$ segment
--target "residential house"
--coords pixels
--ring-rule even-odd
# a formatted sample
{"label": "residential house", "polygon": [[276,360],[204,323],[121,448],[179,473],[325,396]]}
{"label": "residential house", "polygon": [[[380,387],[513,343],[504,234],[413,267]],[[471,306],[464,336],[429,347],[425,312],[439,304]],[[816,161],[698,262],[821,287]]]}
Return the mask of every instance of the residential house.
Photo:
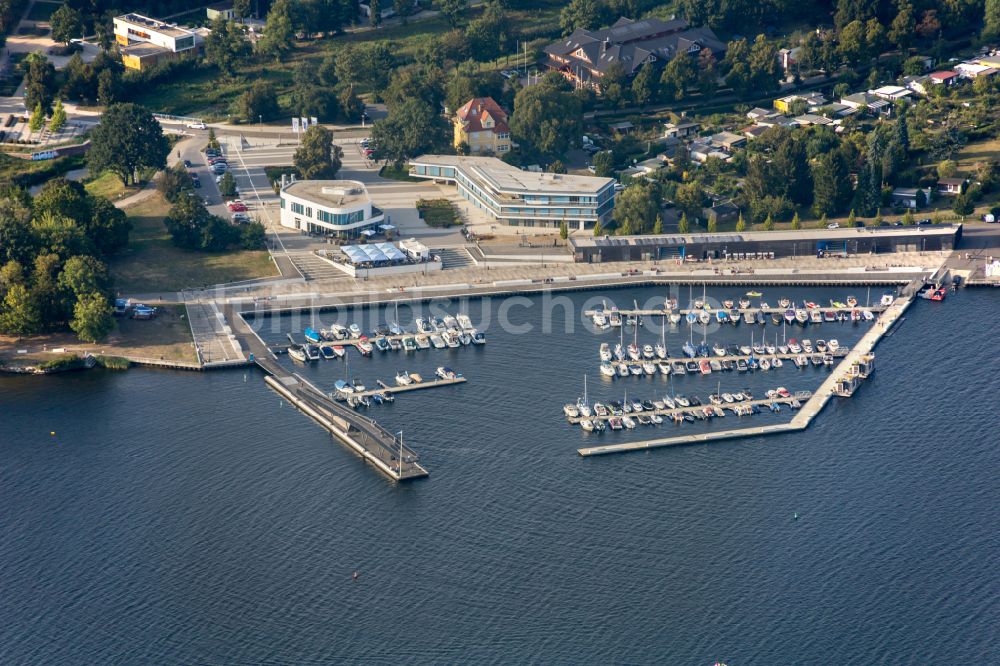
{"label": "residential house", "polygon": [[980,77],[993,76],[998,71],[997,68],[975,62],[958,63],[954,69],[961,78],[975,79]]}
{"label": "residential house", "polygon": [[723,131],[711,137],[711,141],[714,146],[721,149],[730,154],[745,146],[747,142],[747,138],[742,135],[727,131]]}
{"label": "residential house", "polygon": [[662,149],[662,153],[668,158],[673,159],[684,144],[677,136],[666,136],[660,138],[657,142],[658,146]]}
{"label": "residential house", "polygon": [[932,72],[929,76],[932,84],[949,86],[953,85],[958,81],[959,77],[957,72],[950,70],[943,70],[945,71]]}
{"label": "residential house", "polygon": [[706,223],[710,222],[714,220],[717,224],[725,224],[737,221],[741,210],[735,205],[730,202],[718,202],[707,208],[702,208],[702,216]]}
{"label": "residential house", "polygon": [[954,196],[961,195],[968,181],[964,178],[956,177],[954,178],[940,178],[937,183],[936,192],[940,194]]}
{"label": "residential house", "polygon": [[904,87],[920,95],[924,95],[928,94],[931,85],[933,85],[931,77],[926,75],[921,75],[919,76],[907,76],[902,79]]}
{"label": "residential house", "polygon": [[609,28],[600,30],[578,29],[568,36],[544,48],[547,67],[560,73],[576,85],[587,86],[597,89],[604,73],[614,64],[622,64],[628,77],[634,76],[643,65],[649,63],[659,65],[667,63],[679,54],[686,54],[694,57],[706,49],[720,59],[725,55],[726,46],[709,27],[692,28],[686,20],[676,19],[665,21],[655,18],[649,18],[638,21],[622,17]]}
{"label": "residential house", "polygon": [[220,18],[226,21],[235,21],[238,17],[232,2],[219,2],[206,7],[206,15],[210,22]]}
{"label": "residential house", "polygon": [[796,116],[793,120],[800,125],[804,126],[811,125],[831,125],[834,121],[824,116],[813,114],[803,114],[799,116]]}
{"label": "residential house", "polygon": [[616,123],[609,126],[612,132],[618,135],[626,135],[631,133],[635,128],[634,124],[629,121],[625,121]]}
{"label": "residential house", "polygon": [[747,118],[755,122],[766,119],[775,117],[780,115],[780,112],[773,109],[766,109],[759,107],[755,107],[746,113]]}
{"label": "residential house", "polygon": [[817,92],[807,92],[809,93],[795,94],[774,100],[773,104],[775,109],[784,113],[792,113],[794,108],[799,102],[803,102],[808,110],[812,110],[826,104],[828,100],[821,94]]}
{"label": "residential house", "polygon": [[664,123],[664,137],[669,137],[684,138],[690,136],[696,135],[701,126],[698,122],[683,121],[678,123]]}
{"label": "residential house", "polygon": [[456,148],[464,144],[471,155],[488,155],[503,154],[511,151],[511,141],[507,113],[490,97],[472,98],[456,112],[453,121],[454,136],[453,143]]}
{"label": "residential house", "polygon": [[913,91],[907,88],[898,86],[887,85],[868,92],[876,97],[893,102],[912,96]]}
{"label": "residential house", "polygon": [[870,112],[885,115],[891,115],[892,109],[891,103],[885,99],[881,99],[868,92],[862,92],[846,96],[840,99],[840,103],[863,113]]}
{"label": "residential house", "polygon": [[833,102],[817,110],[819,112],[828,117],[835,118],[842,118],[856,113],[858,110],[853,107],[837,102]]}
{"label": "residential house", "polygon": [[895,207],[901,207],[916,210],[926,205],[930,200],[930,190],[924,190],[917,188],[904,188],[900,187],[893,190],[891,196],[891,205]]}
{"label": "residential house", "polygon": [[777,126],[792,129],[799,125],[792,119],[780,114],[777,114],[772,116],[758,119],[756,122],[757,125],[763,127],[770,127]]}
{"label": "residential house", "polygon": [[730,161],[732,158],[730,154],[714,144],[710,139],[699,139],[692,142],[688,148],[690,159],[695,162],[702,163],[713,157],[724,161]]}
{"label": "residential house", "polygon": [[767,131],[767,127],[760,125],[755,125],[745,128],[743,131],[744,136],[749,140],[753,140],[760,137],[763,133]]}

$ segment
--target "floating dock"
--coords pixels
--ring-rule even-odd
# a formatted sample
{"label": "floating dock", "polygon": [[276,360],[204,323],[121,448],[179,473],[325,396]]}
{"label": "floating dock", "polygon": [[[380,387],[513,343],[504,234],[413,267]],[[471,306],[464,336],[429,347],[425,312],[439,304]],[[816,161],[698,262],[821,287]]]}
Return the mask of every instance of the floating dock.
{"label": "floating dock", "polygon": [[868,330],[799,410],[790,422],[739,429],[732,429],[600,446],[579,448],[578,455],[585,457],[646,450],[657,448],[798,431],[805,430],[833,396],[837,395],[838,384],[842,383],[844,377],[849,375],[853,366],[870,362],[870,354],[883,336],[903,315],[912,303],[917,291],[911,283],[907,295],[897,298],[892,305],[886,306],[873,326]]}
{"label": "floating dock", "polygon": [[370,396],[379,393],[398,393],[458,384],[468,381],[464,376],[457,376],[449,379],[439,379],[427,380],[407,385],[389,385],[381,380],[377,380],[377,384],[381,387],[380,389],[364,391],[350,394],[354,396]]}
{"label": "floating dock", "polygon": [[[716,408],[729,412],[734,415],[741,416],[735,410],[739,408],[766,407],[772,404],[793,406],[795,402],[801,405],[803,401],[808,401],[812,396],[811,392],[802,391],[787,397],[778,397],[762,399],[737,401],[730,403],[725,402],[718,404],[703,404],[694,406],[635,411],[623,414],[592,415],[588,417],[567,417],[568,422],[574,425],[586,420],[592,421],[597,420],[607,421],[613,419],[620,419],[624,416],[635,417],[643,415],[648,416],[654,414],[661,416],[670,417],[690,415],[694,416],[698,413],[704,414],[706,409],[714,410]],[[716,415],[711,418],[721,418]]]}
{"label": "floating dock", "polygon": [[790,306],[786,308],[776,307],[762,308],[758,307],[740,308],[713,308],[709,307],[695,308],[682,308],[668,309],[664,308],[646,309],[632,309],[628,308],[613,310],[606,309],[600,310],[585,310],[584,315],[590,317],[599,314],[605,315],[615,312],[623,317],[636,316],[667,316],[671,314],[678,314],[685,316],[690,313],[698,313],[705,312],[714,317],[717,312],[722,311],[728,315],[735,309],[741,316],[745,313],[749,313],[755,316],[758,312],[768,316],[772,314],[782,315],[789,310],[803,310],[810,313],[815,312],[822,314],[829,312],[836,314],[849,314],[852,310],[869,311],[874,314],[878,314],[884,311],[889,306],[876,305],[848,307],[804,307],[800,305],[796,307]]}

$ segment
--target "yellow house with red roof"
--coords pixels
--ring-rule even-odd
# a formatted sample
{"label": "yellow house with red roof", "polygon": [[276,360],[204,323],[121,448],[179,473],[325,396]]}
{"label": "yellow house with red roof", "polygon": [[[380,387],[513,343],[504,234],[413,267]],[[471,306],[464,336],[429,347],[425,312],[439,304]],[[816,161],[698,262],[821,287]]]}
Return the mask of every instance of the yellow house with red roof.
{"label": "yellow house with red roof", "polygon": [[468,147],[468,153],[472,155],[503,155],[511,150],[510,132],[507,113],[490,97],[481,97],[472,99],[458,109],[453,120],[454,132],[454,145],[456,149],[464,145]]}

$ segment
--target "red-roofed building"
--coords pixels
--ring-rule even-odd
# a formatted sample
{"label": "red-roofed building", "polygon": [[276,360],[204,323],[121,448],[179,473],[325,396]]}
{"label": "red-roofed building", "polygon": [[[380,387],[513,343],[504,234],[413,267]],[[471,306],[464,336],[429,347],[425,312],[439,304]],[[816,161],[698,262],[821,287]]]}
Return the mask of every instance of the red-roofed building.
{"label": "red-roofed building", "polygon": [[940,71],[931,73],[929,77],[934,84],[952,85],[957,82],[959,76],[957,72],[948,70],[946,71]]}
{"label": "red-roofed building", "polygon": [[488,154],[499,155],[510,151],[511,145],[510,132],[507,113],[490,97],[472,98],[458,110],[453,121],[454,129],[454,144],[456,148],[466,145],[470,155],[479,155]]}

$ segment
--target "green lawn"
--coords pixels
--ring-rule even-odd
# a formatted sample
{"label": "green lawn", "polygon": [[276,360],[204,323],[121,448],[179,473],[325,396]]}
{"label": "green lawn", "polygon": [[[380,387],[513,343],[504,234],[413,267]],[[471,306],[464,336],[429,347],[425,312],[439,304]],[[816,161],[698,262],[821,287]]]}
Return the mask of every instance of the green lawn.
{"label": "green lawn", "polygon": [[160,291],[175,291],[183,289],[279,275],[266,251],[239,251],[212,253],[183,250],[174,246],[162,221],[170,207],[158,193],[126,210],[133,224],[129,250],[110,264],[117,290],[123,293],[154,293]]}
{"label": "green lawn", "polygon": [[110,172],[106,172],[96,178],[88,180],[84,183],[85,190],[92,195],[107,198],[113,201],[136,192],[141,188],[134,186],[126,187],[118,176]]}
{"label": "green lawn", "polygon": [[383,178],[400,181],[409,182],[420,182],[424,179],[415,178],[409,175],[408,168],[405,164],[398,167],[393,164],[387,164],[380,169],[379,174]]}

